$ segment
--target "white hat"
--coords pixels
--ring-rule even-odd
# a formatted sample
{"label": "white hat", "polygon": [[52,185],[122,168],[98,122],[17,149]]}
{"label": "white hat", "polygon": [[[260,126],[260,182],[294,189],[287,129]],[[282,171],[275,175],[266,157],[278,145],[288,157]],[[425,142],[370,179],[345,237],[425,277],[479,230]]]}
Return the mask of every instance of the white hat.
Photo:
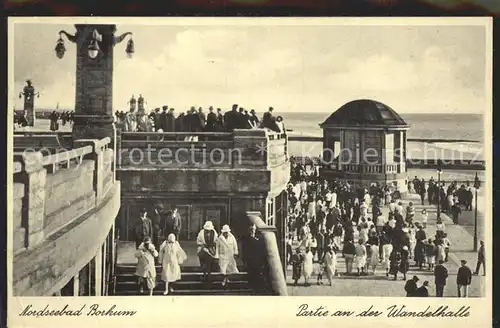
{"label": "white hat", "polygon": [[409,249],[407,248],[409,247],[405,246],[404,245],[403,250],[407,250],[406,251]]}
{"label": "white hat", "polygon": [[214,230],[214,227],[212,222],[210,221],[206,221],[203,227],[204,230]]}
{"label": "white hat", "polygon": [[175,234],[172,233],[168,235],[167,240],[169,242],[174,243],[176,241],[176,237]]}
{"label": "white hat", "polygon": [[224,225],[222,228],[221,232],[223,233],[226,232],[230,232],[231,230],[229,226],[228,225]]}

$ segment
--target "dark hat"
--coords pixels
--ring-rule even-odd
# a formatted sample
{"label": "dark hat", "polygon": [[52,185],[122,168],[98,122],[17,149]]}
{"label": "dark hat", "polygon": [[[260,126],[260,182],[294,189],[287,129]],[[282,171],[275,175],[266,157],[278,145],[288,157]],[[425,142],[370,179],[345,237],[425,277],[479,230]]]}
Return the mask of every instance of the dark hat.
{"label": "dark hat", "polygon": [[253,109],[250,110],[251,113],[255,113],[255,110]]}
{"label": "dark hat", "polygon": [[269,110],[273,111],[271,110],[275,109],[273,107],[269,107]]}
{"label": "dark hat", "polygon": [[146,237],[145,237],[143,241],[144,243],[148,243],[149,242],[150,243],[151,242],[151,238],[148,236]]}
{"label": "dark hat", "polygon": [[165,105],[163,106],[162,107],[163,111],[164,110],[168,109],[168,107],[169,106]]}
{"label": "dark hat", "polygon": [[412,280],[417,281],[419,281],[419,278],[417,276],[413,276]]}
{"label": "dark hat", "polygon": [[140,211],[141,214],[145,213],[148,211],[144,208],[143,207]]}
{"label": "dark hat", "polygon": [[460,261],[462,264],[466,264],[468,262],[466,260],[462,260]]}
{"label": "dark hat", "polygon": [[162,210],[164,209],[163,204],[159,203],[155,205],[155,209]]}
{"label": "dark hat", "polygon": [[429,282],[428,281],[424,281],[423,284],[423,286],[428,286],[429,284]]}

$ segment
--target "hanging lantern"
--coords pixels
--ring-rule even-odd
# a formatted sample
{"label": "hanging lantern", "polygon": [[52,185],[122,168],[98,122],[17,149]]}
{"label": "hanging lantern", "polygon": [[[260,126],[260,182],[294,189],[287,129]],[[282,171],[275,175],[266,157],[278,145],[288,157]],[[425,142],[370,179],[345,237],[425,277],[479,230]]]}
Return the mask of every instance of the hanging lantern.
{"label": "hanging lantern", "polygon": [[64,46],[64,41],[60,36],[59,38],[56,45],[55,50],[57,58],[62,59],[66,51],[65,44]]}
{"label": "hanging lantern", "polygon": [[131,58],[135,52],[134,42],[132,38],[130,38],[127,44],[126,49],[126,53],[129,58]]}
{"label": "hanging lantern", "polygon": [[100,50],[97,40],[93,39],[94,40],[91,40],[89,45],[88,48],[88,54],[91,59],[95,59],[98,55]]}

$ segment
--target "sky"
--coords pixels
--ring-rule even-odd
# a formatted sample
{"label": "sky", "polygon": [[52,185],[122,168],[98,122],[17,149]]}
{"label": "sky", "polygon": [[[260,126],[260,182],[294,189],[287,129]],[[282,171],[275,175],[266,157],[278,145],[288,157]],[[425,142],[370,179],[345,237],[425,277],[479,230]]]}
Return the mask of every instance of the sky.
{"label": "sky", "polygon": [[[180,111],[195,106],[229,109],[234,102],[247,109],[255,108],[259,113],[271,106],[282,112],[320,112],[331,113],[345,103],[355,99],[374,99],[384,103],[401,113],[425,112],[430,113],[482,113],[487,105],[485,76],[486,64],[486,32],[483,26],[370,26],[287,25],[251,26],[223,25],[211,26],[121,25],[117,26],[117,33],[134,32],[135,56],[129,59],[125,54],[126,40],[114,47],[113,110],[127,110],[127,102],[132,95],[143,94],[148,110],[166,105]],[[15,94],[21,91],[26,79],[31,79],[40,96],[36,101],[36,108],[55,108],[58,102],[60,108],[73,109],[75,98],[76,47],[66,40],[66,53],[63,59],[57,59],[54,50],[59,30],[63,29],[73,34],[75,30],[73,25],[38,23],[16,23],[13,32]],[[16,109],[22,109],[22,100],[13,97]]]}

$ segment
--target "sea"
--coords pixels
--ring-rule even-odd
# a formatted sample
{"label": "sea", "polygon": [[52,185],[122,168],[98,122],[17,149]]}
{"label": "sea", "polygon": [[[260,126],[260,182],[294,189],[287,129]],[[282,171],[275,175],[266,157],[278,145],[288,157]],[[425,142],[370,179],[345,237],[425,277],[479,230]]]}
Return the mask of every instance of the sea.
{"label": "sea", "polygon": [[[407,139],[441,139],[445,141],[431,143],[410,141],[407,143],[409,155],[415,158],[446,157],[454,157],[461,156],[466,160],[484,160],[484,143],[485,139],[484,118],[482,114],[431,114],[413,113],[409,114],[400,114],[410,127],[407,133]],[[311,112],[303,113],[292,112],[288,113],[275,113],[284,117],[284,124],[290,135],[322,137],[322,130],[318,125],[328,118],[329,114]],[[289,151],[291,155],[302,156],[318,156],[323,151],[321,142],[297,141],[290,141]],[[464,140],[464,142],[445,142],[446,139],[457,139]],[[430,156],[436,152],[437,156]]]}
{"label": "sea", "polygon": [[[407,139],[441,139],[445,142],[435,142],[431,143],[412,141],[407,141],[407,157],[422,159],[447,159],[484,160],[484,119],[482,114],[430,114],[413,113],[409,114],[400,114],[410,127],[407,133]],[[318,125],[328,118],[329,114],[313,112],[301,113],[293,112],[274,113],[283,117],[285,126],[290,136],[307,136],[322,137],[322,130]],[[295,156],[314,157],[321,155],[322,151],[322,143],[306,141],[289,141],[288,153]],[[37,119],[34,127],[29,129],[33,131],[49,131],[49,119]],[[64,126],[60,123],[60,131],[70,131],[69,125]],[[464,140],[464,142],[446,142],[446,139],[457,139]]]}

